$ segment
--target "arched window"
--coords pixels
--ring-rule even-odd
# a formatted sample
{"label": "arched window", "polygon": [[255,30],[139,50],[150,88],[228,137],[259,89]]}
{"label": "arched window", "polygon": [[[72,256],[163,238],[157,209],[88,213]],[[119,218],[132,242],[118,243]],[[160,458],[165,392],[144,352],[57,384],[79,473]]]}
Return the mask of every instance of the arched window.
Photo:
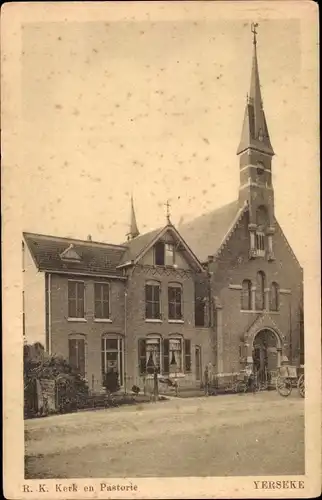
{"label": "arched window", "polygon": [[251,281],[246,279],[242,282],[242,286],[241,305],[241,309],[244,310],[250,310],[252,309],[251,298]]}
{"label": "arched window", "polygon": [[265,284],[266,282],[265,273],[261,271],[260,270],[257,274],[256,285],[256,310],[264,310],[265,306]]}
{"label": "arched window", "polygon": [[168,288],[168,316],[169,320],[182,320],[182,285],[179,283],[169,283]]}
{"label": "arched window", "polygon": [[102,374],[104,379],[104,375],[110,371],[117,371],[119,378],[119,382],[122,387],[124,378],[124,360],[123,358],[124,354],[123,339],[120,335],[114,334],[104,334],[101,340]]}
{"label": "arched window", "polygon": [[279,307],[279,285],[275,282],[274,281],[271,285],[270,294],[270,310],[273,311],[278,311]]}
{"label": "arched window", "polygon": [[268,213],[266,208],[264,205],[260,205],[257,209],[256,212],[256,223],[258,227],[259,230],[263,230],[267,224],[268,222]]}

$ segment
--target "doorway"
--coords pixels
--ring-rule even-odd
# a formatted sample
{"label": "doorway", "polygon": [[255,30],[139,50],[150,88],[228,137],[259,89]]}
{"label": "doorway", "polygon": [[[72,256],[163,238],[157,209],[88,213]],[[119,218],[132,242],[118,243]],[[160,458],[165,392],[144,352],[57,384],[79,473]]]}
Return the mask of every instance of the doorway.
{"label": "doorway", "polygon": [[253,355],[254,371],[258,378],[259,382],[266,384],[271,382],[279,364],[279,347],[276,335],[271,330],[265,329],[259,332],[256,336],[253,343]]}
{"label": "doorway", "polygon": [[200,346],[196,346],[195,349],[195,358],[196,376],[196,380],[199,381],[201,380],[201,371],[202,373],[201,364],[201,350]]}

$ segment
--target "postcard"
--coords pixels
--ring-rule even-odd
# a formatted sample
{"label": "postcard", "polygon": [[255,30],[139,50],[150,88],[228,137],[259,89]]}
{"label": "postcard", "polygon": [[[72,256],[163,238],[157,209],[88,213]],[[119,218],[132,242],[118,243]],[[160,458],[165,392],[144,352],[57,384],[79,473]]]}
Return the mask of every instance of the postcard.
{"label": "postcard", "polygon": [[318,496],[321,491],[321,338],[318,107],[318,8],[313,1],[242,1],[114,2],[33,2],[4,4],[1,13],[1,118],[3,242],[4,494],[8,499],[64,499],[305,498]]}

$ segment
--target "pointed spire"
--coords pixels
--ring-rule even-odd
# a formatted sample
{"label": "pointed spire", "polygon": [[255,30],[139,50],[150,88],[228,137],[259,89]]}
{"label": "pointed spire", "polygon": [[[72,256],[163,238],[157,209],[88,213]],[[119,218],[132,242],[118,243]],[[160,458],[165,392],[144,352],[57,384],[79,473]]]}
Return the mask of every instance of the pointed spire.
{"label": "pointed spire", "polygon": [[262,100],[257,55],[257,31],[258,23],[252,23],[251,28],[253,35],[253,52],[252,67],[250,89],[247,99],[245,110],[241,139],[237,152],[238,155],[249,148],[252,148],[263,152],[273,156],[274,152],[272,147],[270,141]]}
{"label": "pointed spire", "polygon": [[136,220],[136,218],[134,206],[133,195],[131,195],[131,212],[130,227],[130,231],[127,236],[128,238],[128,240],[130,240],[140,235],[138,228]]}

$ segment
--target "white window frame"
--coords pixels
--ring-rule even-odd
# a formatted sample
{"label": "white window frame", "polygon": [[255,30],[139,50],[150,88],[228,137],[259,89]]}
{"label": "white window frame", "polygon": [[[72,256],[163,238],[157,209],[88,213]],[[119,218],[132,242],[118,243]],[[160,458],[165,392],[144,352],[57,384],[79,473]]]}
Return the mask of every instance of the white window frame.
{"label": "white window frame", "polygon": [[[122,360],[122,374],[119,373],[119,377],[120,387],[123,388],[124,386],[125,369],[124,362],[125,358],[124,353],[124,338],[122,335],[105,333],[101,336],[101,340],[104,340],[104,348],[102,351],[102,346],[100,346],[101,354],[101,359],[104,351],[104,367],[101,367],[101,373],[106,373],[106,353],[111,352],[117,352],[118,354],[117,358],[119,367],[120,365],[120,360]],[[117,349],[106,349],[106,340],[118,340]],[[120,382],[122,378],[122,383]],[[122,346],[122,349],[119,347]]]}
{"label": "white window frame", "polygon": [[[156,341],[157,341],[159,345],[159,349],[160,369],[159,374],[162,375],[163,373],[163,340],[161,336],[162,335],[154,334],[147,334],[145,338],[146,361],[146,366],[147,368],[148,358],[148,345],[150,340],[150,344],[151,344]],[[148,378],[149,376],[153,377],[153,374],[147,374]]]}
{"label": "white window frame", "polygon": [[[169,337],[169,377],[173,377],[184,376],[184,338],[182,335],[175,333],[177,334],[170,334]],[[179,340],[180,341],[181,351],[181,369],[176,372],[171,372],[171,341],[177,341]]]}
{"label": "white window frame", "polygon": [[[165,254],[164,256],[164,260],[165,266],[169,267],[173,267],[175,264],[175,246],[173,243],[165,242],[164,249]],[[168,260],[168,256],[169,258],[171,254],[171,261],[169,264]],[[171,247],[171,251],[170,249]]]}
{"label": "white window frame", "polygon": [[[111,286],[110,282],[96,281],[94,283],[94,321],[97,322],[108,323],[112,322],[111,317]],[[108,302],[109,305],[108,318],[97,318],[95,315],[95,285],[101,285],[108,286],[108,293],[109,297]]]}

